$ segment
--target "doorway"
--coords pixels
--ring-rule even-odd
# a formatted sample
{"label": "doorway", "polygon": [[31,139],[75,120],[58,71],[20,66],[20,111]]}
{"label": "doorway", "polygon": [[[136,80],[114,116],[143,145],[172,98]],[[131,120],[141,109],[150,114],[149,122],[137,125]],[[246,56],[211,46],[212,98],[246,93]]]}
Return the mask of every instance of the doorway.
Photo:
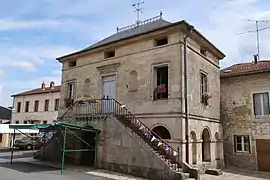
{"label": "doorway", "polygon": [[202,141],[203,139],[202,146],[202,161],[209,162],[211,161],[211,155],[210,142],[211,144],[210,133],[209,131],[206,127],[203,131],[202,136]]}
{"label": "doorway", "polygon": [[[111,98],[115,99],[116,97],[116,75],[112,75],[110,76],[106,76],[102,77],[102,96],[106,99],[111,99]],[[113,112],[113,107],[110,101],[106,100],[104,100],[102,104],[102,108],[104,113],[109,113]]]}
{"label": "doorway", "polygon": [[[87,142],[89,145],[81,141],[82,145],[81,148],[84,149],[89,149],[89,151],[86,151],[82,152],[81,159],[81,165],[90,166],[94,166],[96,158],[96,140],[96,136],[97,134],[95,132],[83,131],[81,136],[83,140]],[[90,145],[91,147],[88,146]]]}
{"label": "doorway", "polygon": [[109,98],[116,98],[116,75],[112,75],[110,76],[106,76],[102,77],[102,95]]}

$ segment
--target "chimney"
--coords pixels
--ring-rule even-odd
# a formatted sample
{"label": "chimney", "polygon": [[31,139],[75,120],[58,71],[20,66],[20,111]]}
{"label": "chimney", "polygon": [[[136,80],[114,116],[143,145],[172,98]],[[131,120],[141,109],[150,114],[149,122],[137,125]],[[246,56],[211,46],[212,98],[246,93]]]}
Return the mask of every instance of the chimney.
{"label": "chimney", "polygon": [[258,62],[258,54],[254,55],[254,63],[257,64]]}
{"label": "chimney", "polygon": [[50,83],[50,89],[54,89],[55,85],[55,84],[52,80]]}
{"label": "chimney", "polygon": [[45,90],[46,87],[45,86],[44,80],[43,83],[41,85],[41,89],[44,90]]}

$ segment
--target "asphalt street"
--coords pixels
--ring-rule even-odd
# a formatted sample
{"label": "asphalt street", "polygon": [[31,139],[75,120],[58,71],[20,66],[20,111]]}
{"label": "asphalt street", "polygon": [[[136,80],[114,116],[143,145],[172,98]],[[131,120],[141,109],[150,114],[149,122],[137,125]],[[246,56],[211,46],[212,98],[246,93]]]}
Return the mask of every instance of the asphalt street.
{"label": "asphalt street", "polygon": [[24,180],[49,180],[47,179],[54,180],[110,180],[107,178],[94,176],[82,172],[67,170],[65,170],[63,175],[60,174],[60,170],[59,168],[51,167],[45,166],[47,165],[34,164],[30,162],[27,162],[27,159],[31,159],[33,152],[25,151],[16,151],[14,154],[14,162],[12,165],[10,162],[10,152],[0,152],[0,179],[3,180],[19,180],[17,179]]}

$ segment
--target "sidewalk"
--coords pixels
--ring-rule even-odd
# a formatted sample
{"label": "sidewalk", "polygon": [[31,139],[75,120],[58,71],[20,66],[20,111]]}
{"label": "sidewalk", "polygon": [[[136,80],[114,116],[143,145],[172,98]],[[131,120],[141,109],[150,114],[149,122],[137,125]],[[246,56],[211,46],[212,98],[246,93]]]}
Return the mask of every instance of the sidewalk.
{"label": "sidewalk", "polygon": [[[78,166],[67,164],[65,164],[63,174],[65,174],[65,170],[70,171],[74,171],[88,174],[89,175],[97,176],[98,177],[102,177],[115,180],[145,180],[147,179],[141,178],[139,178],[132,176],[124,174],[113,172],[101,169],[95,169],[90,167],[84,166]],[[55,162],[43,161],[31,158],[22,158],[17,160],[21,162],[26,162],[28,163],[41,165],[59,169],[59,173],[60,173],[61,165],[59,161],[59,163]]]}
{"label": "sidewalk", "polygon": [[219,176],[215,176],[203,174],[201,177],[201,180],[269,180],[270,178],[270,173],[268,172],[264,172],[248,170],[244,169],[236,168],[230,167],[232,168],[225,169],[223,170],[223,174]]}

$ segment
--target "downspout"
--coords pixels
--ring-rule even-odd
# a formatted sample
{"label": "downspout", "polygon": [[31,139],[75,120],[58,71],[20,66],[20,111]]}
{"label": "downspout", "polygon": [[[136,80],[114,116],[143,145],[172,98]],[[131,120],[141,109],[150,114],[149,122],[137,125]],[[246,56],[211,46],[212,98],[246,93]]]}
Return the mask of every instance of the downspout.
{"label": "downspout", "polygon": [[189,36],[192,32],[194,28],[194,26],[188,26],[188,32],[184,38],[184,97],[185,115],[185,130],[186,148],[186,162],[189,163],[189,138],[188,121],[188,96],[187,73],[187,40]]}

